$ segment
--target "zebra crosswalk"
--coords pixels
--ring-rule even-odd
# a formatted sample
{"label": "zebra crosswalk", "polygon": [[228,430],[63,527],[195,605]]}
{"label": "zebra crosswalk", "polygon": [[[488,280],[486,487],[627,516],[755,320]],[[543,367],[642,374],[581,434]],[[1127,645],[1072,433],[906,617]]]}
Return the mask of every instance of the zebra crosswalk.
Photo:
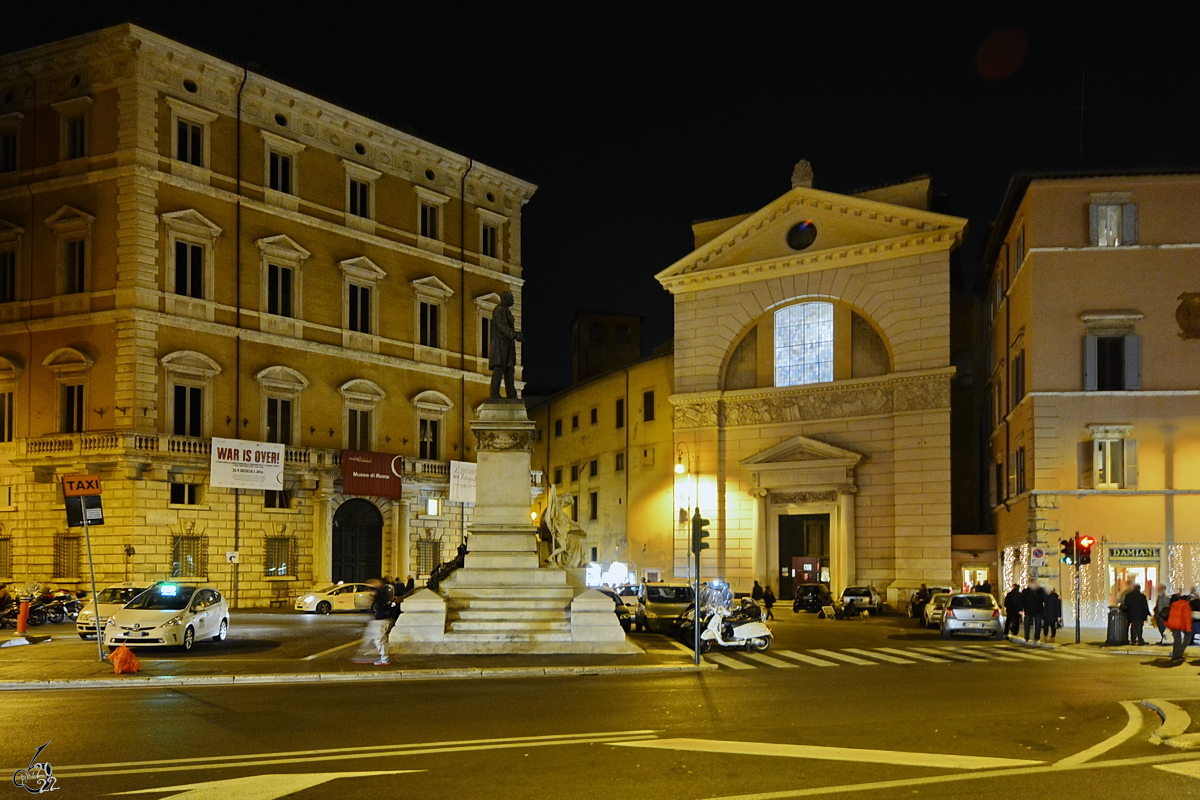
{"label": "zebra crosswalk", "polygon": [[876,666],[884,664],[913,665],[952,664],[973,664],[997,662],[1020,663],[1030,662],[1083,661],[1098,658],[1109,658],[1108,654],[1084,650],[1067,651],[1048,648],[1029,649],[1017,646],[1001,645],[965,645],[934,647],[917,646],[899,647],[813,649],[800,652],[784,649],[773,649],[766,653],[754,653],[732,650],[706,653],[703,658],[725,670],[751,670],[764,668],[787,669],[814,667]]}

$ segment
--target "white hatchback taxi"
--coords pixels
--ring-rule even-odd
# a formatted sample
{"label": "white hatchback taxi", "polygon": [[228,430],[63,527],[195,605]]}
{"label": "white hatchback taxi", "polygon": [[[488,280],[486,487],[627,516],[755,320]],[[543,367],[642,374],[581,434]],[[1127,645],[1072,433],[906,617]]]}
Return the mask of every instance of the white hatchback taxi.
{"label": "white hatchback taxi", "polygon": [[355,583],[339,583],[313,588],[303,592],[295,599],[294,610],[327,614],[336,611],[368,611],[374,599],[375,590],[367,584]]}
{"label": "white hatchback taxi", "polygon": [[161,646],[180,646],[189,651],[198,640],[208,637],[221,642],[227,637],[229,622],[229,611],[227,602],[217,590],[186,583],[164,582],[155,585],[140,594],[113,615],[104,627],[105,645],[113,649],[123,644],[132,647]]}
{"label": "white hatchback taxi", "polygon": [[149,582],[124,582],[107,587],[99,592],[99,612],[95,611],[97,603],[90,598],[80,611],[76,621],[77,632],[81,638],[89,638],[96,634],[96,619],[105,620],[109,618],[135,597],[151,587]]}

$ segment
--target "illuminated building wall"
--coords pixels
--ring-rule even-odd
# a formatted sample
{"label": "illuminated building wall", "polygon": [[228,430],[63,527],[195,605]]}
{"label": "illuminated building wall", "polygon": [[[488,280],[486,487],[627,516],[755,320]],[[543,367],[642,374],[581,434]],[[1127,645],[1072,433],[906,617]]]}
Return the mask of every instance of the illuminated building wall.
{"label": "illuminated building wall", "polygon": [[1199,290],[1200,176],[1191,174],[1113,175],[1015,177],[985,257],[991,316],[991,469],[988,477],[998,545],[1006,554],[1026,545],[1047,550],[1047,565],[1029,568],[1038,579],[1058,586],[1065,599],[1073,590],[1071,570],[1059,568],[1060,540],[1082,533],[1097,537],[1092,564],[1084,570],[1083,620],[1100,624],[1107,606],[1135,581],[1155,594],[1164,583],[1187,589],[1200,578],[1195,566],[1200,539],[1200,304],[1187,298]]}

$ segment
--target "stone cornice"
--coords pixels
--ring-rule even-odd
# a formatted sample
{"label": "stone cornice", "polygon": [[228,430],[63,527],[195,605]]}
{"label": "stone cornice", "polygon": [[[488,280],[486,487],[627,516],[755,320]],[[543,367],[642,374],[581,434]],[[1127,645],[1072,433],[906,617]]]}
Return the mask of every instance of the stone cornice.
{"label": "stone cornice", "polygon": [[[0,201],[26,196],[27,189],[38,195],[55,192],[65,189],[109,181],[130,175],[149,177],[162,183],[207,197],[232,203],[240,202],[246,207],[321,231],[336,233],[367,244],[435,262],[454,269],[464,269],[469,273],[499,281],[517,290],[525,284],[523,278],[448,256],[436,254],[396,240],[352,228],[298,211],[293,211],[223,189],[203,185],[165,172],[134,165],[125,165],[8,188],[0,190]],[[376,229],[416,238],[415,234],[376,222]],[[506,262],[515,269],[521,269],[517,263]],[[332,214],[339,213],[336,209],[322,209]]]}
{"label": "stone cornice", "polygon": [[760,425],[875,416],[926,410],[950,408],[950,384],[955,368],[949,367],[943,369],[891,375],[877,378],[808,386],[672,395],[670,401],[674,407],[674,424],[676,429]]}
{"label": "stone cornice", "polygon": [[672,295],[772,278],[776,278],[864,263],[953,249],[962,242],[962,229],[944,229],[900,236],[877,241],[812,252],[802,252],[782,258],[739,264],[707,270],[700,268],[673,275],[660,274],[659,281]]}
{"label": "stone cornice", "polygon": [[[238,88],[246,78],[242,94],[242,117],[245,122],[303,140],[308,144],[356,161],[369,160],[373,167],[387,166],[404,171],[410,179],[423,176],[426,169],[434,169],[439,188],[457,197],[462,176],[469,170],[478,193],[485,196],[488,186],[498,194],[496,204],[515,212],[531,198],[537,187],[533,184],[393,128],[253,72],[247,76],[242,68],[132,24],[123,24],[0,57],[0,82],[36,81],[38,102],[63,100],[135,77],[168,95],[211,111],[237,116]],[[288,127],[277,126],[274,118],[278,112],[288,117]],[[32,91],[27,98],[22,94],[19,104],[24,108],[32,102]],[[183,88],[185,79],[195,83],[194,94]],[[78,87],[70,85],[75,74],[81,75]],[[366,153],[356,152],[360,144]]]}

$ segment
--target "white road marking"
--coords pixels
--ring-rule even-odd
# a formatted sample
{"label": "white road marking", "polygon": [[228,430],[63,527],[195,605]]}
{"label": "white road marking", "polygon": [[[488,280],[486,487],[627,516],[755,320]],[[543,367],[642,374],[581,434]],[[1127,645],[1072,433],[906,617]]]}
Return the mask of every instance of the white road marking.
{"label": "white road marking", "polygon": [[990,651],[979,648],[959,647],[953,648],[957,652],[968,654],[978,658],[1008,661],[1018,661],[1018,659],[1008,656],[996,654]]}
{"label": "white road marking", "polygon": [[365,758],[561,745],[584,743],[608,743],[649,737],[657,733],[652,730],[500,738],[340,748],[252,754],[224,755],[103,764],[55,765],[55,773],[67,773],[71,777],[79,777],[237,767],[257,767],[268,764],[299,763]]}
{"label": "white road marking", "polygon": [[743,657],[777,668],[798,668],[797,664],[792,663],[776,658],[759,653],[747,652],[743,654]]}
{"label": "white road marking", "polygon": [[977,663],[986,660],[983,659],[951,652],[941,648],[918,647],[912,649],[927,653],[936,654],[941,657],[953,660]]}
{"label": "white road marking", "polygon": [[903,650],[895,648],[879,648],[879,650],[886,652],[893,653],[920,660],[935,663],[951,663],[946,659],[925,655],[909,650]]}
{"label": "white road marking", "polygon": [[1020,659],[1044,661],[1049,661],[1054,660],[1044,655],[1037,653],[1024,652],[1009,648],[1003,648],[1003,653],[1007,656],[1015,657]]}
{"label": "white road marking", "polygon": [[337,646],[305,657],[302,660],[308,661],[346,649],[361,643],[361,639],[356,637],[355,639],[342,645]]}
{"label": "white road marking", "polygon": [[844,761],[948,769],[981,769],[1041,765],[1041,761],[952,754],[941,754],[805,745],[725,741],[684,738],[619,743],[617,746],[734,754],[739,756],[760,755],[834,761]]}
{"label": "white road marking", "polygon": [[1154,768],[1184,776],[1200,779],[1200,760],[1195,760],[1174,764],[1158,765]]}
{"label": "white road marking", "polygon": [[873,658],[892,663],[905,664],[912,664],[916,662],[906,658],[900,658],[878,652],[854,648],[846,648],[845,652],[868,656]]}
{"label": "white road marking", "polygon": [[[1074,652],[1063,652],[1060,650],[1044,650],[1045,654],[1057,658],[1069,658],[1073,661],[1087,661],[1087,657],[1083,656],[1075,655]],[[1087,656],[1094,656],[1105,657],[1104,652],[1088,652]]]}
{"label": "white road marking", "polygon": [[993,780],[998,777],[1012,777],[1032,775],[1043,776],[1051,772],[1068,772],[1084,770],[1123,768],[1134,766],[1154,766],[1165,763],[1177,762],[1190,764],[1197,763],[1195,755],[1174,755],[1167,755],[1103,761],[1065,767],[1049,766],[1020,767],[931,776],[920,778],[890,780],[856,784],[849,784],[718,797],[709,800],[789,800],[793,798],[818,796],[827,797],[831,795],[964,782],[982,779]]}
{"label": "white road marking", "polygon": [[867,660],[833,651],[819,649],[815,649],[808,652],[816,653],[824,657],[831,658],[859,665],[878,665],[878,662]]}
{"label": "white road marking", "polygon": [[273,800],[341,778],[392,775],[421,772],[426,770],[402,770],[395,771],[257,775],[238,778],[114,793],[118,795],[146,794],[173,791],[178,793],[165,796],[159,800],[225,800],[229,797],[236,797],[240,800]]}
{"label": "white road marking", "polygon": [[1097,744],[1080,752],[1056,762],[1057,766],[1068,766],[1081,764],[1116,747],[1136,735],[1140,731],[1143,724],[1143,715],[1138,705],[1130,701],[1121,701],[1121,705],[1125,708],[1128,718],[1126,725],[1120,732]]}
{"label": "white road marking", "polygon": [[693,652],[692,648],[686,646],[679,642],[672,640],[668,640],[668,642],[673,648],[688,654],[692,654]]}
{"label": "white road marking", "polygon": [[837,663],[787,650],[775,650],[775,655],[806,663],[814,666],[831,667],[840,666]]}
{"label": "white road marking", "polygon": [[726,667],[739,670],[748,670],[755,669],[754,665],[745,664],[734,659],[726,655],[718,653],[709,653],[704,656],[704,658]]}

